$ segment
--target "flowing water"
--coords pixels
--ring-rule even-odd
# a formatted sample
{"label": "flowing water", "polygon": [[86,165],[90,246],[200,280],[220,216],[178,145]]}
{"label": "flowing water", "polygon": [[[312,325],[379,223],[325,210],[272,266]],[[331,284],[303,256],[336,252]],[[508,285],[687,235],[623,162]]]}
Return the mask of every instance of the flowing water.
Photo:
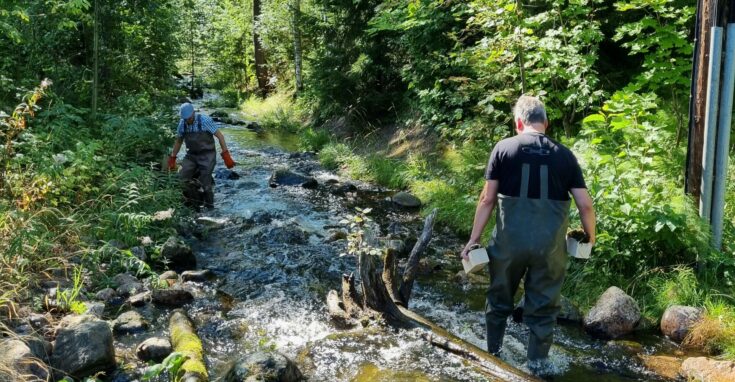
{"label": "flowing water", "polygon": [[[197,298],[189,312],[204,342],[208,364],[215,378],[225,374],[228,363],[254,350],[275,349],[292,358],[311,381],[485,381],[487,376],[458,357],[430,345],[421,338],[421,329],[399,330],[373,328],[343,331],[329,323],[324,297],[330,289],[339,289],[341,275],[355,270],[355,257],[340,255],[346,248],[345,240],[328,242],[328,238],[344,216],[358,207],[375,208],[371,214],[385,234],[388,229],[416,239],[423,223],[419,213],[395,209],[385,198],[389,193],[374,186],[341,178],[322,169],[313,156],[293,154],[297,148],[296,139],[286,134],[260,133],[232,126],[222,126],[241,178],[234,180],[216,180],[215,209],[205,215],[228,220],[223,227],[209,229],[195,246],[200,266],[211,270],[218,276],[215,283],[197,286]],[[484,348],[483,307],[487,281],[484,276],[473,277],[471,284],[461,284],[452,277],[461,268],[455,254],[463,243],[443,226],[437,224],[434,238],[428,252],[434,271],[418,278],[410,308],[430,319],[471,343]],[[625,346],[592,339],[577,325],[558,325],[551,357],[556,381],[636,381],[659,380],[657,376],[647,371]],[[510,322],[501,358],[515,367],[525,369],[525,342],[528,334],[524,325]],[[315,176],[322,185],[314,191],[292,186],[271,188],[267,182],[272,170],[285,167]],[[645,354],[671,354],[675,349],[668,341],[653,335],[639,334],[630,339],[640,344]],[[324,185],[334,181],[356,184],[357,192],[335,197]]]}

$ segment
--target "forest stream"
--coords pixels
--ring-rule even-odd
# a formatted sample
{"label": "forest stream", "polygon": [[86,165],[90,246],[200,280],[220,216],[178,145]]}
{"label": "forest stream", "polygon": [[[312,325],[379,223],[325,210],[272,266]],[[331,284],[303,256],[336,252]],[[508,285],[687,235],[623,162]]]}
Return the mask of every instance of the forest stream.
{"label": "forest stream", "polygon": [[[228,173],[220,162],[215,170],[216,182],[215,209],[199,214],[198,220],[205,231],[201,239],[192,242],[200,268],[211,270],[216,277],[210,283],[191,283],[197,297],[187,310],[203,342],[211,377],[216,380],[225,374],[229,363],[241,355],[260,350],[277,350],[295,361],[306,377],[313,381],[484,381],[488,377],[461,358],[434,347],[421,337],[422,329],[400,330],[374,328],[340,330],[330,323],[324,298],[330,289],[340,289],[341,274],[355,271],[356,259],[352,256],[340,256],[346,249],[346,241],[334,232],[345,229],[339,222],[357,207],[374,209],[370,214],[385,234],[390,233],[410,246],[420,233],[423,221],[418,212],[398,208],[389,201],[390,192],[369,184],[344,178],[323,169],[314,155],[298,152],[297,139],[285,133],[259,132],[236,126],[221,125],[237,165],[234,169],[239,179],[219,179]],[[484,348],[484,299],[487,282],[486,272],[460,281],[456,275],[461,268],[457,255],[463,241],[443,226],[437,225],[409,307],[475,345]],[[621,341],[594,340],[587,335],[580,324],[561,323],[555,330],[555,343],[550,354],[556,381],[595,381],[600,382],[666,380],[648,370],[637,355],[674,355],[678,347],[666,339],[651,333],[639,332]],[[524,371],[527,330],[523,324],[510,322],[501,355],[504,361]],[[320,184],[316,189],[288,186],[270,187],[269,178],[274,170],[284,167],[315,177]],[[134,358],[133,349],[140,340],[136,335],[117,339],[116,347],[127,349],[125,357]],[[162,332],[166,326],[167,314],[150,306],[145,313]],[[334,192],[351,188],[344,185],[355,185],[352,192]]]}

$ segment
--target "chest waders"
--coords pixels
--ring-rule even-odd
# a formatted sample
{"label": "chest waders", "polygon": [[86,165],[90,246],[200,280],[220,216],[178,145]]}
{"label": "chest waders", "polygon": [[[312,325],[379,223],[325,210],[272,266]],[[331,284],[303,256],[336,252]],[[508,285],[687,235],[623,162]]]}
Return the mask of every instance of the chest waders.
{"label": "chest waders", "polygon": [[514,308],[514,296],[521,280],[525,276],[524,321],[530,329],[527,358],[531,361],[547,358],[553,337],[553,330],[560,307],[560,294],[565,272],[566,260],[565,241],[570,201],[557,201],[548,199],[549,177],[547,165],[540,165],[540,199],[528,199],[529,177],[531,168],[530,164],[523,164],[520,197],[499,196],[496,217],[496,224],[488,250],[490,259],[489,268],[491,280],[486,302],[486,322],[488,349],[490,353],[497,354],[501,348],[508,316]]}
{"label": "chest waders", "polygon": [[181,170],[179,174],[180,178],[184,183],[184,195],[189,206],[197,207],[203,203],[206,207],[213,207],[213,182],[212,174],[216,161],[216,154],[214,138],[211,133],[202,129],[201,116],[197,115],[195,123],[196,129],[192,127],[191,131],[187,131],[185,125],[184,139],[187,149],[187,153],[182,163]]}

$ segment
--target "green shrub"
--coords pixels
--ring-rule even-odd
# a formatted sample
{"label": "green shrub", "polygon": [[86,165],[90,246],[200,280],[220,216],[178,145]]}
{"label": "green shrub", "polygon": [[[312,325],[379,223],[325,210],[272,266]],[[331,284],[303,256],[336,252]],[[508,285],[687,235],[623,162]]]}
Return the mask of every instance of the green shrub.
{"label": "green shrub", "polygon": [[319,159],[321,164],[326,168],[332,170],[336,170],[347,160],[353,155],[350,147],[342,143],[331,143],[322,148],[322,149],[319,153]]}
{"label": "green shrub", "polygon": [[325,129],[316,129],[309,127],[302,130],[300,134],[300,147],[302,150],[318,152],[325,146],[330,143],[332,139],[330,133]]}

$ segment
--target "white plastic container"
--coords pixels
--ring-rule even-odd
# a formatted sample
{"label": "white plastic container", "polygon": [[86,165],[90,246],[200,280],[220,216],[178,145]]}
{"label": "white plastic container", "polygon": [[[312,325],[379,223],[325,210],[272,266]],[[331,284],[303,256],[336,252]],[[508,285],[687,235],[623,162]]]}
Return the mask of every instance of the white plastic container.
{"label": "white plastic container", "polygon": [[462,263],[465,273],[468,274],[476,272],[482,269],[485,265],[489,263],[489,258],[486,249],[482,247],[469,251],[468,256],[469,260],[462,259]]}
{"label": "white plastic container", "polygon": [[575,239],[571,237],[567,236],[566,243],[567,252],[569,256],[580,259],[587,259],[590,257],[592,246],[592,244],[588,243],[582,243]]}

